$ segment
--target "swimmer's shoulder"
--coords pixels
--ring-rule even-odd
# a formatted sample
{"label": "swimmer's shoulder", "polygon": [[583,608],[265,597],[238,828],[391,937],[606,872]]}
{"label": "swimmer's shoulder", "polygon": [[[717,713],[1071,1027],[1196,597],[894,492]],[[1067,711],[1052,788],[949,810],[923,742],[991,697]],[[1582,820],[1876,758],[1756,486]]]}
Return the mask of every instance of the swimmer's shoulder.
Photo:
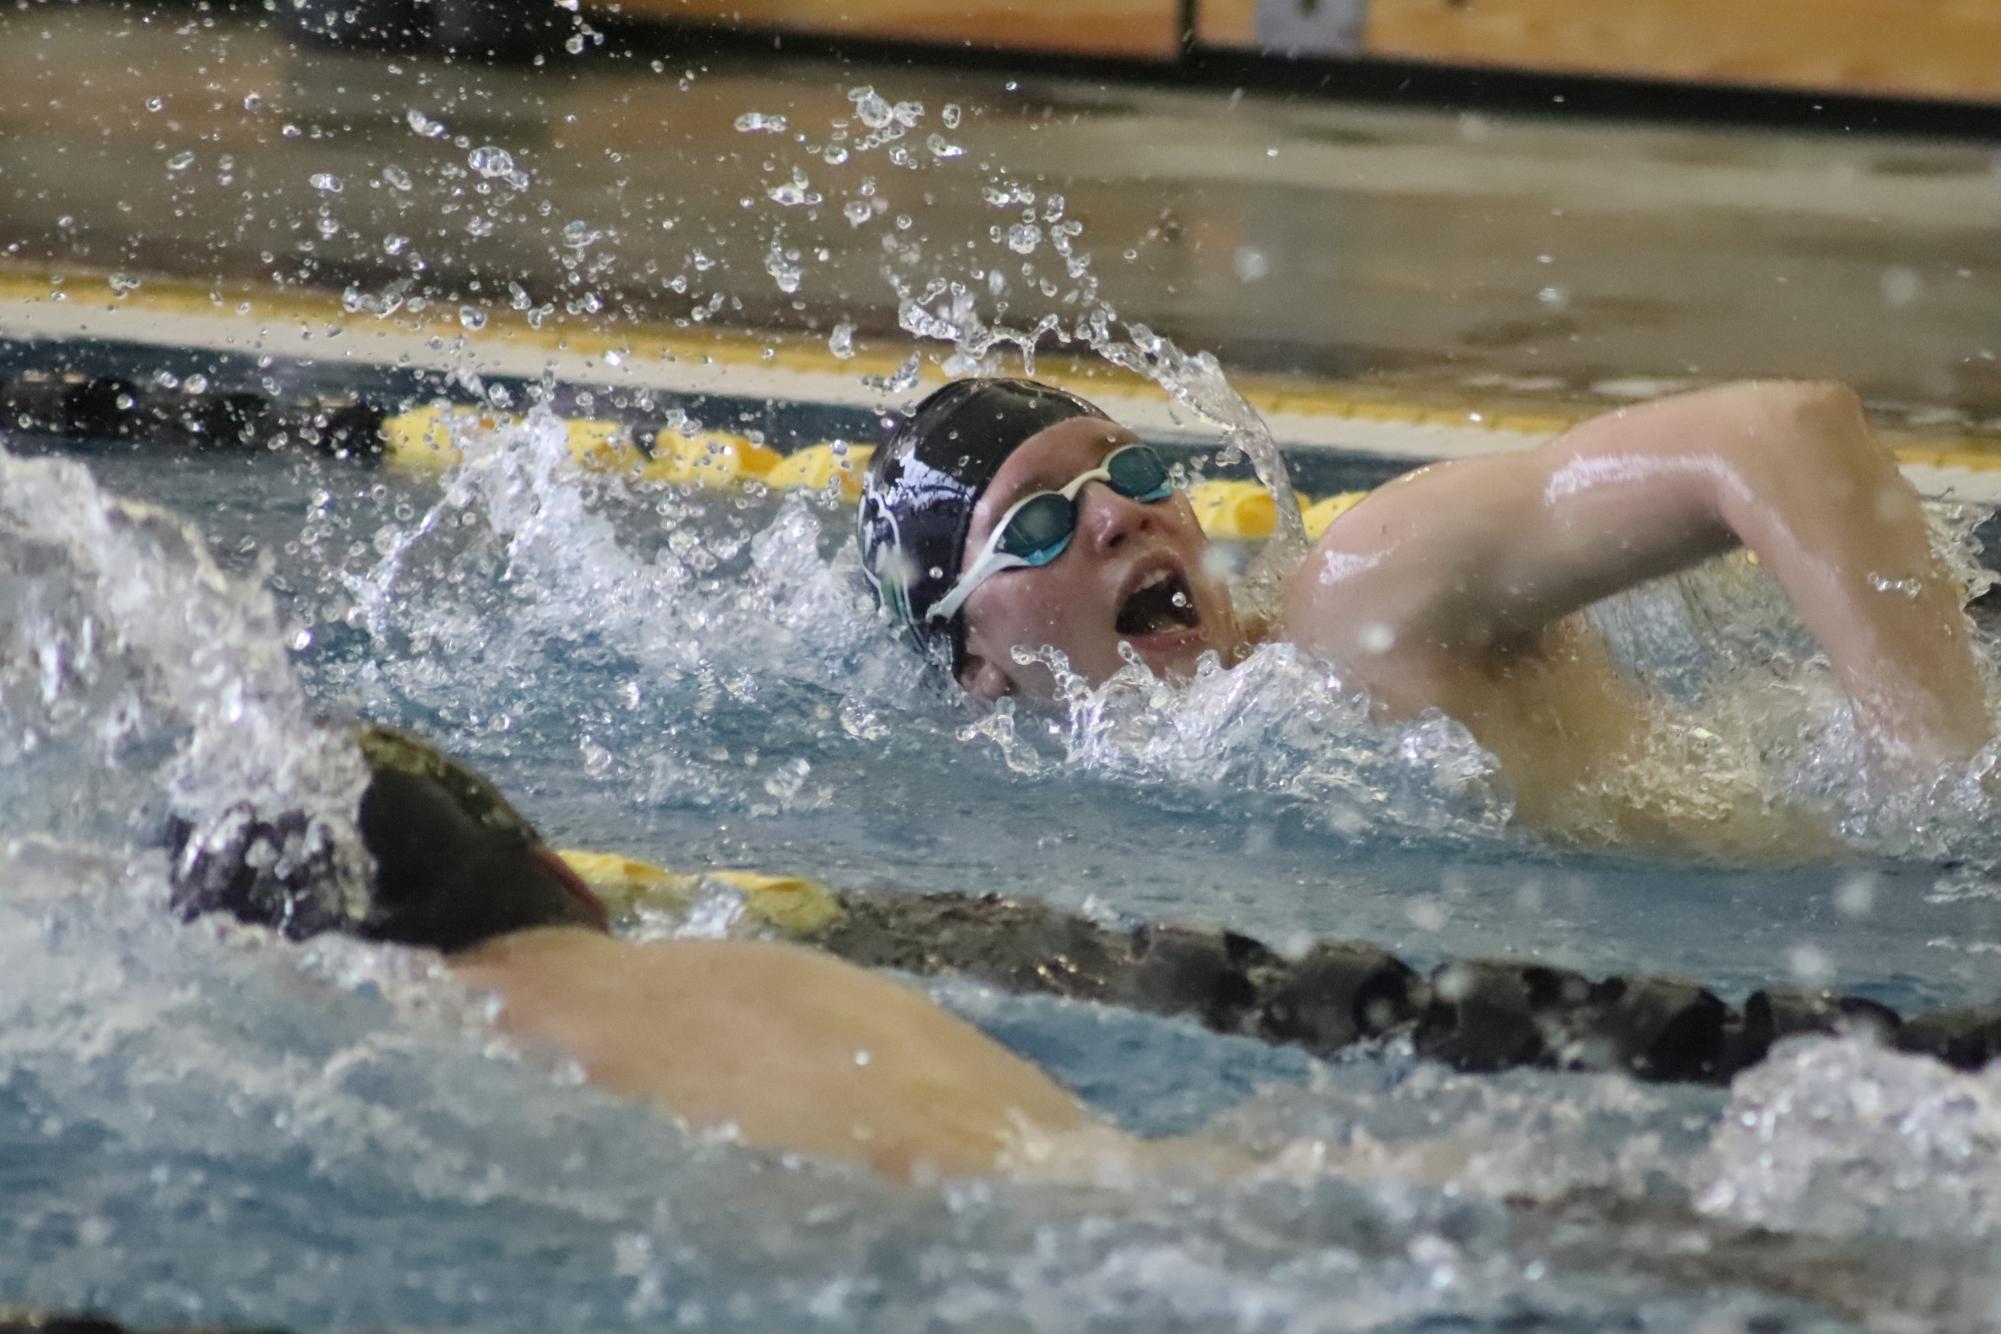
{"label": "swimmer's shoulder", "polygon": [[1266,628],[1263,638],[1291,644],[1348,665],[1398,648],[1398,627],[1408,623],[1423,601],[1420,572],[1399,558],[1400,527],[1406,523],[1396,493],[1409,473],[1372,490],[1332,519],[1281,583],[1278,611]]}

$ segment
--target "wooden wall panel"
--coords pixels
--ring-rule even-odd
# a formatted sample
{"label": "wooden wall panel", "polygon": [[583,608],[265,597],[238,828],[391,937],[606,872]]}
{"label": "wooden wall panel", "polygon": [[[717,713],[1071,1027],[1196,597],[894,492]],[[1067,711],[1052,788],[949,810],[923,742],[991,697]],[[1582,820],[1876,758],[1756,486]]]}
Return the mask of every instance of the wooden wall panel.
{"label": "wooden wall panel", "polygon": [[2001,101],[2001,0],[1372,0],[1366,43],[1369,54],[1406,59],[1833,91]]}
{"label": "wooden wall panel", "polygon": [[[1364,53],[1388,58],[1548,72],[1581,72],[1703,82],[2001,102],[2001,0],[1369,0]],[[746,28],[1171,61],[1177,55],[1181,0],[595,0],[599,6],[664,20]],[[1197,0],[1197,39],[1211,46],[1255,49],[1259,45],[1260,9],[1288,4],[1345,7],[1359,0]]]}
{"label": "wooden wall panel", "polygon": [[1257,0],[1200,0],[1197,16],[1196,31],[1198,41],[1206,45],[1255,49],[1257,45],[1256,19]]}
{"label": "wooden wall panel", "polygon": [[774,29],[882,40],[902,40],[1133,58],[1172,59],[1179,54],[1180,0],[622,0],[621,12],[654,19],[753,29]]}

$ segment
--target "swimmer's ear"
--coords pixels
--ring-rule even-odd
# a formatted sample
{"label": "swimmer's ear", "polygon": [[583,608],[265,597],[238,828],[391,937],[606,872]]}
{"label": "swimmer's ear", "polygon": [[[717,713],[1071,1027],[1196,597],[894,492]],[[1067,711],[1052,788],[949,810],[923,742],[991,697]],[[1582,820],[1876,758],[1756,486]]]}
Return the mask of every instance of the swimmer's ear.
{"label": "swimmer's ear", "polygon": [[963,656],[956,676],[963,689],[975,697],[991,702],[1014,693],[1015,685],[995,662],[968,650]]}

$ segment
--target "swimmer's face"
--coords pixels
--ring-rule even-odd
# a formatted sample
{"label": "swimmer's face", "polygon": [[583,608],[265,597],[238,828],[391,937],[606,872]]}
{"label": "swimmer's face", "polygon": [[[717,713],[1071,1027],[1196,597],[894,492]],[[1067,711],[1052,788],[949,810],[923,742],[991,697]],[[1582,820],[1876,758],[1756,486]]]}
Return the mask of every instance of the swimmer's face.
{"label": "swimmer's face", "polygon": [[[1214,649],[1230,662],[1242,646],[1226,583],[1186,497],[1178,490],[1166,499],[1148,504],[1122,496],[1102,481],[1092,481],[1077,494],[1077,530],[1064,552],[1046,566],[1003,570],[980,585],[965,603],[966,653],[958,677],[967,690],[988,700],[1011,694],[1042,700],[1053,695],[1054,679],[1045,667],[1017,664],[1013,652],[1050,646],[1064,652],[1073,670],[1095,684],[1123,667],[1119,644],[1127,643],[1157,676],[1188,678],[1202,653]],[[1018,500],[1037,491],[1058,489],[1100,464],[1112,450],[1138,441],[1133,433],[1103,419],[1078,416],[1033,434],[1010,455],[976,504],[963,558],[968,566],[978,556],[994,525]]]}

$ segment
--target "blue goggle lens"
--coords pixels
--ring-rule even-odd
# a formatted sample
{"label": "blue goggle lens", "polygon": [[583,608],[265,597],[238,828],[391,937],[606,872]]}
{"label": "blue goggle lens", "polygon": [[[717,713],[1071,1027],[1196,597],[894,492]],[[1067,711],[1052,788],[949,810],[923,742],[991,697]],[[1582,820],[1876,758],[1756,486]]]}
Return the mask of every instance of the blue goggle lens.
{"label": "blue goggle lens", "polygon": [[1066,548],[1075,530],[1076,513],[1074,503],[1054,492],[1036,496],[1016,512],[1002,536],[1000,549],[1032,566],[1039,566],[1055,559]]}
{"label": "blue goggle lens", "polygon": [[[1000,537],[999,549],[1033,567],[1048,564],[1064,552],[1075,532],[1077,517],[1076,502],[1056,492],[1046,492],[1030,499],[1017,510]],[[1165,500],[1173,491],[1172,477],[1164,460],[1149,447],[1134,444],[1117,451],[1104,462],[1111,487],[1121,495],[1146,504]]]}
{"label": "blue goggle lens", "polygon": [[1164,499],[1172,492],[1171,476],[1165,461],[1151,448],[1135,445],[1119,450],[1106,460],[1112,488],[1126,497],[1143,502],[1152,502]]}

